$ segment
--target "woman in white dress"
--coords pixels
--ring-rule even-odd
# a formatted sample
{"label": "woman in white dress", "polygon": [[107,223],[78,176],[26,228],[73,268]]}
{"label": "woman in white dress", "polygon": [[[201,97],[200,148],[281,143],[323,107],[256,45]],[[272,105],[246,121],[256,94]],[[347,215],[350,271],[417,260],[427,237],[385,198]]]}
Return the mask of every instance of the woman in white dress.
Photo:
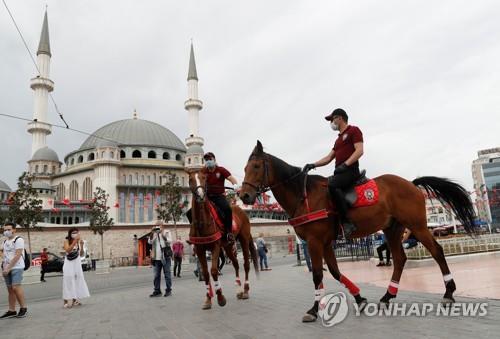
{"label": "woman in white dress", "polygon": [[71,228],[69,231],[64,243],[64,249],[66,253],[63,268],[63,290],[64,308],[70,308],[73,306],[81,305],[80,299],[82,299],[90,296],[87,285],[84,278],[80,256],[84,254],[84,249],[83,247],[84,243],[80,236],[78,228]]}

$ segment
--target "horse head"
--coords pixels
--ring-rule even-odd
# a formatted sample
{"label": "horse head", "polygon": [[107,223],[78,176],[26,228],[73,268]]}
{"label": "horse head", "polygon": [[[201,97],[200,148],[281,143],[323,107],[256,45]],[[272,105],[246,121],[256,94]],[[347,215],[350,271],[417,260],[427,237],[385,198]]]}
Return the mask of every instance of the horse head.
{"label": "horse head", "polygon": [[190,172],[189,175],[189,183],[190,189],[197,203],[202,203],[205,201],[206,195],[206,175],[201,171],[197,171],[195,172]]}
{"label": "horse head", "polygon": [[257,144],[252,152],[244,169],[245,175],[241,190],[239,194],[240,198],[245,204],[249,205],[254,203],[258,195],[268,190],[270,183],[269,162],[264,151],[261,142],[257,140]]}

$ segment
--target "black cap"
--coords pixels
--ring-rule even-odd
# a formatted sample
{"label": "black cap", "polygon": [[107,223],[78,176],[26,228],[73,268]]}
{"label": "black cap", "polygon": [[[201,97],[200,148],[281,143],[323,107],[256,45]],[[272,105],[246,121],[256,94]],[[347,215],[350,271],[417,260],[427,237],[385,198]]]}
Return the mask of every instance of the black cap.
{"label": "black cap", "polygon": [[325,119],[329,121],[332,121],[335,116],[339,116],[343,118],[346,121],[348,121],[348,116],[346,112],[342,109],[340,108],[338,108],[334,110],[329,115],[325,116]]}
{"label": "black cap", "polygon": [[208,153],[205,153],[204,157],[203,155],[204,160],[207,160],[212,158],[215,159],[215,157],[214,153],[210,152],[206,152]]}

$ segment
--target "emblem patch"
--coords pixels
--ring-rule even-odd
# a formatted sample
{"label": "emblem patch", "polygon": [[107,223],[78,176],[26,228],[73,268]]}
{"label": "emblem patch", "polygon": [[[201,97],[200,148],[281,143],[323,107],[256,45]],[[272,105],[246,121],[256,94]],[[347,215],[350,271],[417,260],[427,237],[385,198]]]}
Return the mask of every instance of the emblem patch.
{"label": "emblem patch", "polygon": [[349,134],[344,134],[342,138],[343,142],[344,141],[347,139],[348,135]]}
{"label": "emblem patch", "polygon": [[365,198],[369,201],[373,201],[373,200],[375,196],[375,194],[373,190],[371,189],[366,189],[364,192],[364,194]]}
{"label": "emblem patch", "polygon": [[218,172],[217,171],[215,175],[218,180],[220,177],[220,173]]}

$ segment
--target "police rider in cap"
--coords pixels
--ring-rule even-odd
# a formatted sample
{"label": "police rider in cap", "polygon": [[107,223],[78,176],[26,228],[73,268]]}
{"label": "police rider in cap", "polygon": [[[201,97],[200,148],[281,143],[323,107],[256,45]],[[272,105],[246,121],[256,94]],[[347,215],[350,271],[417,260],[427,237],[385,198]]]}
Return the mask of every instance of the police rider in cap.
{"label": "police rider in cap", "polygon": [[342,190],[351,187],[358,178],[360,174],[358,161],[363,154],[363,136],[361,131],[358,127],[348,124],[348,115],[343,109],[338,108],[324,118],[329,121],[332,129],[339,132],[338,136],[332,149],[325,157],[313,163],[306,164],[302,170],[306,172],[317,167],[325,166],[335,159],[335,166],[334,175],[329,178],[328,188],[331,195],[334,199],[344,231],[345,237],[349,237],[356,229],[355,225],[348,219],[347,214],[348,208],[347,203],[344,198],[344,194]]}
{"label": "police rider in cap", "polygon": [[207,195],[210,201],[214,203],[223,214],[223,221],[227,239],[229,243],[234,243],[234,237],[232,233],[232,210],[224,194],[225,192],[225,188],[224,183],[226,179],[230,181],[236,190],[237,181],[228,170],[223,167],[217,165],[215,155],[211,152],[209,152],[204,155],[205,165],[203,172],[206,176],[207,190]]}

